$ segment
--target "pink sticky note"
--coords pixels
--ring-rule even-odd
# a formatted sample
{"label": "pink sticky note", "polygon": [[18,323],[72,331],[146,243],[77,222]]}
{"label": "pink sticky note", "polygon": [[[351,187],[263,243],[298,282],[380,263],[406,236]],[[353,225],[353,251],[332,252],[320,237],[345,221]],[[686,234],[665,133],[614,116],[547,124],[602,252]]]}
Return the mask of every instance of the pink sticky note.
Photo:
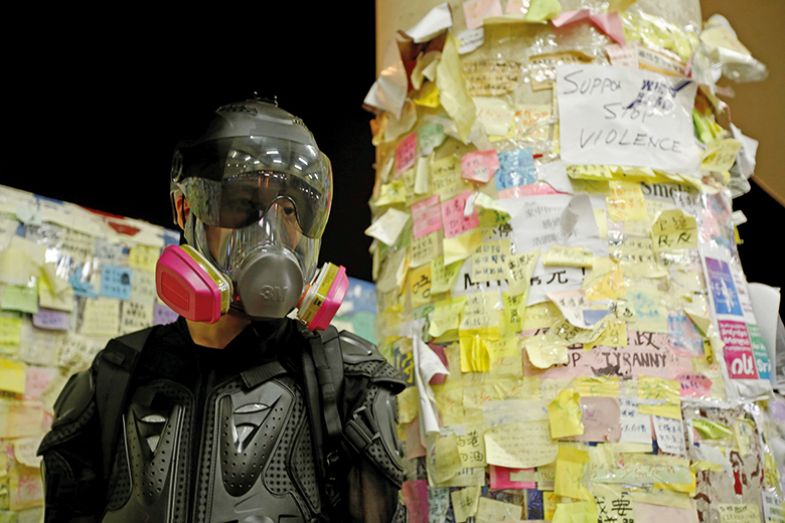
{"label": "pink sticky note", "polygon": [[437,194],[412,205],[411,209],[412,217],[413,234],[416,239],[441,229],[442,227],[442,219],[439,198]]}
{"label": "pink sticky note", "polygon": [[612,65],[624,67],[639,68],[639,63],[637,46],[633,45],[629,46],[624,46],[617,44],[609,44],[605,49],[610,61]]}
{"label": "pink sticky note", "polygon": [[542,182],[536,182],[536,183],[523,186],[518,186],[498,191],[498,199],[515,199],[530,196],[565,194],[558,191],[546,183]]}
{"label": "pink sticky note", "polygon": [[58,369],[54,368],[31,366],[27,366],[25,370],[26,374],[26,382],[24,399],[29,400],[39,400],[44,392],[47,390],[52,382],[58,374]]}
{"label": "pink sticky note", "polygon": [[500,166],[498,156],[495,150],[486,150],[484,151],[477,151],[468,153],[463,156],[461,160],[462,178],[482,183],[488,183]]}
{"label": "pink sticky note", "polygon": [[401,172],[410,168],[415,164],[417,153],[417,133],[411,133],[398,144],[395,154],[396,172]]}
{"label": "pink sticky note", "polygon": [[682,397],[709,397],[712,384],[712,380],[704,375],[697,373],[681,373],[676,378],[680,383]]}
{"label": "pink sticky note", "polygon": [[501,466],[490,465],[490,489],[532,489],[536,488],[536,483],[534,482],[515,481],[510,479],[510,474],[523,471],[531,472],[535,469],[522,469],[501,467]]}
{"label": "pink sticky note", "polygon": [[476,207],[469,216],[464,216],[464,210],[468,199],[471,195],[473,191],[466,191],[441,204],[442,218],[445,238],[451,238],[479,226],[479,219]]}
{"label": "pink sticky note", "polygon": [[468,0],[463,3],[463,8],[466,24],[468,29],[475,29],[481,27],[484,19],[488,17],[501,16],[502,12],[501,4],[499,0]]}
{"label": "pink sticky note", "polygon": [[[448,361],[446,356],[445,349],[443,346],[431,343],[426,344],[439,358],[442,362],[445,367],[449,370]],[[448,374],[436,373],[430,378],[429,383],[431,385],[436,385],[443,384],[446,380]]]}
{"label": "pink sticky note", "polygon": [[408,480],[403,482],[402,487],[403,498],[407,509],[407,523],[428,523],[429,512],[428,495],[428,484],[427,480]]}
{"label": "pink sticky note", "polygon": [[552,19],[551,21],[554,27],[560,27],[583,20],[588,20],[591,15],[590,11],[587,9],[580,9],[582,10],[567,11],[563,12],[558,16]]}
{"label": "pink sticky note", "polygon": [[560,27],[582,21],[589,21],[596,27],[614,41],[622,45],[625,44],[621,18],[618,13],[610,13],[592,14],[586,8],[581,10],[564,12],[552,20],[554,27]]}
{"label": "pink sticky note", "polygon": [[621,17],[617,12],[609,13],[596,14],[591,16],[592,21],[597,28],[603,32],[610,38],[619,44],[624,45],[625,41]]}
{"label": "pink sticky note", "polygon": [[584,433],[573,438],[578,441],[597,442],[618,442],[621,436],[620,409],[618,400],[610,397],[588,397],[581,397],[579,401],[582,412],[582,420],[584,427]]}

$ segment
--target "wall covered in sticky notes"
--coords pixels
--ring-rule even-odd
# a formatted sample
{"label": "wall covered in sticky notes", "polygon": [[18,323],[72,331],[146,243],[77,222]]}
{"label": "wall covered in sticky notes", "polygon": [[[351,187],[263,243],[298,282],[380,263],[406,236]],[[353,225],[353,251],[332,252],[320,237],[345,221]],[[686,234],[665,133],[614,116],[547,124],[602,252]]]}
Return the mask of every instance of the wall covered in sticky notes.
{"label": "wall covered in sticky notes", "polygon": [[[664,521],[783,521],[785,471],[785,406],[773,350],[776,306],[759,307],[742,269],[733,216],[733,198],[746,190],[756,148],[731,122],[716,72],[735,80],[760,79],[765,69],[738,40],[727,20],[714,17],[703,22],[698,2],[513,0],[450,2],[449,7],[434,1],[379,6],[380,27],[389,34],[391,20],[412,40],[377,64],[384,72],[364,102],[375,111],[376,187],[370,203],[376,225],[392,210],[410,217],[391,243],[377,237],[372,246],[374,277],[379,283],[379,344],[409,378],[400,429],[411,466],[406,497],[410,521],[461,522],[544,520],[581,522]],[[445,136],[423,148],[412,139],[436,125]],[[411,82],[386,83],[386,77],[411,73]],[[414,183],[392,165],[416,171]],[[386,99],[377,95],[384,88],[397,90]]]}
{"label": "wall covered in sticky notes", "polygon": [[180,236],[173,231],[133,219],[100,215],[75,205],[0,186],[0,457],[0,521],[39,521],[42,513],[43,489],[36,450],[52,419],[53,403],[70,374],[88,367],[95,355],[111,337],[176,319],[177,315],[157,299],[155,288],[155,264],[162,248],[168,244],[177,244]]}

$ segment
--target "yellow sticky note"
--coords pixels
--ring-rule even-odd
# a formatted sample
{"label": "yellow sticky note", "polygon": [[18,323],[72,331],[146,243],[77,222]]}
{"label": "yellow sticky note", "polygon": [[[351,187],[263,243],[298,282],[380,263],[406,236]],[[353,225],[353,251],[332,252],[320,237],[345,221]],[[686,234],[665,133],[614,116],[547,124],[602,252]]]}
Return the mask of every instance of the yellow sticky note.
{"label": "yellow sticky note", "polygon": [[612,377],[577,377],[570,385],[582,396],[619,397],[620,389],[620,379]]}
{"label": "yellow sticky note", "polygon": [[660,400],[671,403],[680,403],[680,385],[679,381],[662,378],[646,376],[643,376],[637,379],[637,390],[638,398],[643,399]]}
{"label": "yellow sticky note", "polygon": [[504,332],[511,333],[516,333],[521,331],[522,327],[522,312],[525,308],[524,296],[519,294],[518,295],[503,291],[502,296],[504,319]]}
{"label": "yellow sticky note", "polygon": [[652,237],[653,247],[656,252],[673,249],[693,249],[697,248],[697,238],[698,234],[696,221],[694,217],[686,214],[679,209],[669,209],[661,212],[656,218],[652,227]]}
{"label": "yellow sticky note", "polygon": [[483,242],[472,255],[471,262],[472,267],[471,276],[473,282],[483,282],[504,280],[507,263],[507,257],[510,252],[510,240],[496,240]]}
{"label": "yellow sticky note", "polygon": [[128,264],[133,268],[151,272],[155,272],[157,261],[160,256],[160,248],[146,245],[137,245],[130,248],[128,260]]}
{"label": "yellow sticky note", "polygon": [[722,173],[728,171],[733,165],[740,150],[742,145],[740,141],[729,138],[724,139],[715,140],[708,144],[707,148],[704,153],[701,164],[701,169],[709,171]]}
{"label": "yellow sticky note", "polygon": [[567,173],[570,178],[578,180],[597,181],[605,181],[613,179],[613,174],[609,166],[605,165],[570,165],[566,167]]}
{"label": "yellow sticky note", "polygon": [[559,320],[562,316],[556,305],[549,301],[527,306],[523,312],[523,318],[522,331],[528,331],[549,327]]}
{"label": "yellow sticky note", "polygon": [[543,507],[544,517],[545,521],[552,521],[555,515],[556,509],[559,503],[559,496],[552,491],[543,491]]}
{"label": "yellow sticky note", "polygon": [[22,319],[15,316],[0,316],[0,350],[4,350],[7,352],[15,351],[19,346],[21,339]]}
{"label": "yellow sticky note", "polygon": [[413,100],[416,105],[425,107],[434,108],[439,107],[439,90],[435,83],[427,82],[423,87],[418,94]]}
{"label": "yellow sticky note", "polygon": [[433,159],[430,164],[430,189],[432,193],[440,196],[441,201],[446,201],[466,190],[468,186],[462,177],[461,170],[460,159],[454,155],[450,155],[439,159]]}
{"label": "yellow sticky note", "polygon": [[499,291],[490,291],[486,292],[475,292],[466,296],[466,304],[464,309],[460,326],[460,330],[472,330],[492,328],[498,330],[501,324],[501,310],[503,306],[501,302],[501,297]]}
{"label": "yellow sticky note", "polygon": [[635,0],[610,0],[608,10],[610,12],[620,12],[624,11],[637,1]]}
{"label": "yellow sticky note", "polygon": [[449,34],[442,51],[442,56],[437,69],[436,83],[440,91],[440,102],[455,123],[461,140],[466,143],[476,117],[476,111],[474,103],[467,90],[462,73],[461,63],[455,39]]}
{"label": "yellow sticky note", "polygon": [[559,446],[556,461],[556,474],[554,491],[557,495],[586,500],[594,500],[586,486],[585,479],[586,465],[589,459],[588,453],[579,449],[567,446],[563,444]]}
{"label": "yellow sticky note", "polygon": [[449,264],[444,264],[444,256],[440,256],[431,261],[431,269],[432,275],[431,290],[432,294],[438,294],[449,291],[452,287],[456,277],[460,272],[463,262],[459,261]]}
{"label": "yellow sticky note", "polygon": [[491,354],[493,348],[499,341],[498,330],[478,328],[476,329],[461,329],[459,332],[459,337],[461,364],[461,372],[487,372],[490,370]]}
{"label": "yellow sticky note", "polygon": [[628,346],[628,340],[627,325],[625,321],[615,319],[605,319],[602,323],[600,336],[595,341],[584,344],[584,349],[591,350],[594,346],[617,347],[619,348]]}
{"label": "yellow sticky note", "polygon": [[476,515],[478,508],[481,486],[474,486],[451,492],[451,496],[452,504],[456,522],[461,523],[465,521],[470,517]]}
{"label": "yellow sticky note", "polygon": [[27,286],[7,285],[2,290],[2,297],[0,300],[0,308],[7,310],[13,310],[33,314],[38,313],[38,300],[37,285]]}
{"label": "yellow sticky note", "polygon": [[703,418],[696,418],[692,419],[692,427],[700,434],[703,439],[724,439],[732,437],[734,434],[730,427],[722,423]]}
{"label": "yellow sticky note", "polygon": [[120,323],[120,301],[116,299],[106,298],[95,298],[85,300],[85,306],[80,330],[80,334],[95,336],[114,336],[118,334]]}
{"label": "yellow sticky note", "polygon": [[[38,293],[39,303],[41,307],[51,309],[69,312],[74,309],[75,299],[72,287],[68,285],[59,292],[55,292],[50,285],[45,282],[44,277],[38,280]],[[133,278],[136,279],[136,274]]]}
{"label": "yellow sticky note", "polygon": [[552,518],[552,523],[598,523],[599,511],[596,505],[593,501],[581,501],[583,502],[563,503],[558,503]]}
{"label": "yellow sticky note", "polygon": [[20,362],[4,358],[0,358],[0,390],[11,392],[17,394],[24,394],[26,381],[26,365]]}
{"label": "yellow sticky note", "polygon": [[557,340],[553,340],[543,336],[534,336],[524,340],[524,346],[529,360],[536,368],[545,369],[558,364],[565,364],[568,362],[567,343]]}
{"label": "yellow sticky note", "polygon": [[475,518],[476,523],[492,523],[515,522],[520,521],[522,513],[522,506],[482,497],[479,500],[478,510]]}
{"label": "yellow sticky note", "polygon": [[524,17],[524,20],[528,22],[542,23],[555,17],[561,13],[561,6],[558,0],[530,0],[529,8]]}
{"label": "yellow sticky note", "polygon": [[506,274],[509,286],[509,291],[513,294],[526,294],[530,285],[531,277],[539,257],[539,250],[535,250],[526,253],[509,255],[506,260]]}
{"label": "yellow sticky note", "polygon": [[516,336],[505,336],[498,343],[494,343],[491,347],[490,360],[490,372],[495,375],[501,377],[515,377],[520,378],[523,374],[522,349],[520,343],[520,339]]}
{"label": "yellow sticky note", "polygon": [[430,303],[431,293],[431,269],[430,265],[425,265],[408,271],[408,282],[409,294],[411,302],[411,306],[415,308],[425,304]]}
{"label": "yellow sticky note", "polygon": [[592,252],[580,247],[571,247],[558,245],[554,245],[549,247],[547,251],[543,254],[543,265],[547,267],[558,266],[574,267],[579,268],[584,267],[591,268],[594,263],[594,256]]}
{"label": "yellow sticky note", "polygon": [[[27,285],[33,277],[38,273],[38,267],[32,261],[29,253],[21,246],[12,245],[0,250],[0,281],[14,285]],[[21,244],[21,242],[12,242],[17,243]]]}
{"label": "yellow sticky note", "polygon": [[466,301],[465,297],[458,297],[453,299],[443,300],[436,303],[433,310],[429,315],[429,335],[436,338],[444,334],[459,328],[461,315]]}
{"label": "yellow sticky note", "polygon": [[716,505],[716,509],[719,516],[719,523],[758,523],[762,521],[758,505],[754,504],[729,504],[721,503]]}
{"label": "yellow sticky note", "polygon": [[432,475],[435,482],[442,482],[448,480],[457,474],[462,467],[461,460],[458,449],[457,438],[453,433],[448,435],[439,435],[436,440],[434,445],[432,458],[434,465]]}
{"label": "yellow sticky note", "polygon": [[641,188],[640,183],[634,182],[612,180],[609,183],[609,195],[607,198],[607,206],[608,216],[610,220],[618,222],[643,221],[647,219],[646,203]]}
{"label": "yellow sticky note", "polygon": [[485,451],[482,431],[478,428],[473,428],[464,434],[457,436],[458,451],[461,459],[462,467],[485,467],[486,463],[485,456]]}
{"label": "yellow sticky note", "polygon": [[480,228],[476,228],[462,233],[450,238],[444,238],[443,243],[444,263],[449,265],[458,261],[464,260],[473,254],[482,242],[482,234]]}
{"label": "yellow sticky note", "polygon": [[417,417],[419,410],[419,397],[416,387],[408,387],[396,396],[398,412],[398,420],[400,424],[407,424],[413,421]]}
{"label": "yellow sticky note", "polygon": [[519,422],[500,425],[487,430],[484,437],[487,463],[512,468],[528,468],[551,464],[556,458],[559,445],[551,440],[548,420],[541,421]]}
{"label": "yellow sticky note", "polygon": [[551,435],[553,439],[580,435],[584,433],[584,427],[582,421],[582,412],[579,402],[579,395],[574,389],[568,388],[560,391],[557,397],[548,406],[548,411]]}
{"label": "yellow sticky note", "polygon": [[436,231],[417,238],[412,238],[409,247],[409,251],[410,267],[415,268],[428,264],[442,256],[442,249],[443,235],[441,231]]}

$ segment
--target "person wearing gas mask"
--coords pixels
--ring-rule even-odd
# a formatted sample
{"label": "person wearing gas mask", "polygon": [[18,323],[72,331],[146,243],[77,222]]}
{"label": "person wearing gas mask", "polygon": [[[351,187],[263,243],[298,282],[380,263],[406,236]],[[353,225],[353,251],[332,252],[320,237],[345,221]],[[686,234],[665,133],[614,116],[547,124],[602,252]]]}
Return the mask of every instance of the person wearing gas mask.
{"label": "person wearing gas mask", "polygon": [[160,522],[235,522],[400,521],[404,514],[397,495],[403,476],[394,418],[394,397],[406,383],[369,342],[329,326],[348,285],[344,268],[329,264],[316,271],[320,240],[329,215],[332,191],[331,166],[303,122],[275,104],[256,99],[219,107],[207,131],[196,141],[179,146],[173,160],[171,190],[174,219],[183,231],[182,245],[165,248],[155,270],[159,298],[181,315],[176,322],[112,339],[88,369],[72,376],[56,403],[54,423],[40,445],[45,483],[46,521]]}

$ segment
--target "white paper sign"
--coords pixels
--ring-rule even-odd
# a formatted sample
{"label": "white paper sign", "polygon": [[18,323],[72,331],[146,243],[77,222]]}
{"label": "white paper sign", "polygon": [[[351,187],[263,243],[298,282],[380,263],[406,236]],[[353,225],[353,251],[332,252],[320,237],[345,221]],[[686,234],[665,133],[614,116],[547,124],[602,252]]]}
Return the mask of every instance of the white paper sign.
{"label": "white paper sign", "polygon": [[574,64],[557,66],[557,89],[560,118],[561,159],[568,164],[606,164],[650,167],[668,171],[691,172],[699,166],[699,151],[695,141],[691,116],[696,90],[696,84],[684,78],[673,78],[627,67]]}

